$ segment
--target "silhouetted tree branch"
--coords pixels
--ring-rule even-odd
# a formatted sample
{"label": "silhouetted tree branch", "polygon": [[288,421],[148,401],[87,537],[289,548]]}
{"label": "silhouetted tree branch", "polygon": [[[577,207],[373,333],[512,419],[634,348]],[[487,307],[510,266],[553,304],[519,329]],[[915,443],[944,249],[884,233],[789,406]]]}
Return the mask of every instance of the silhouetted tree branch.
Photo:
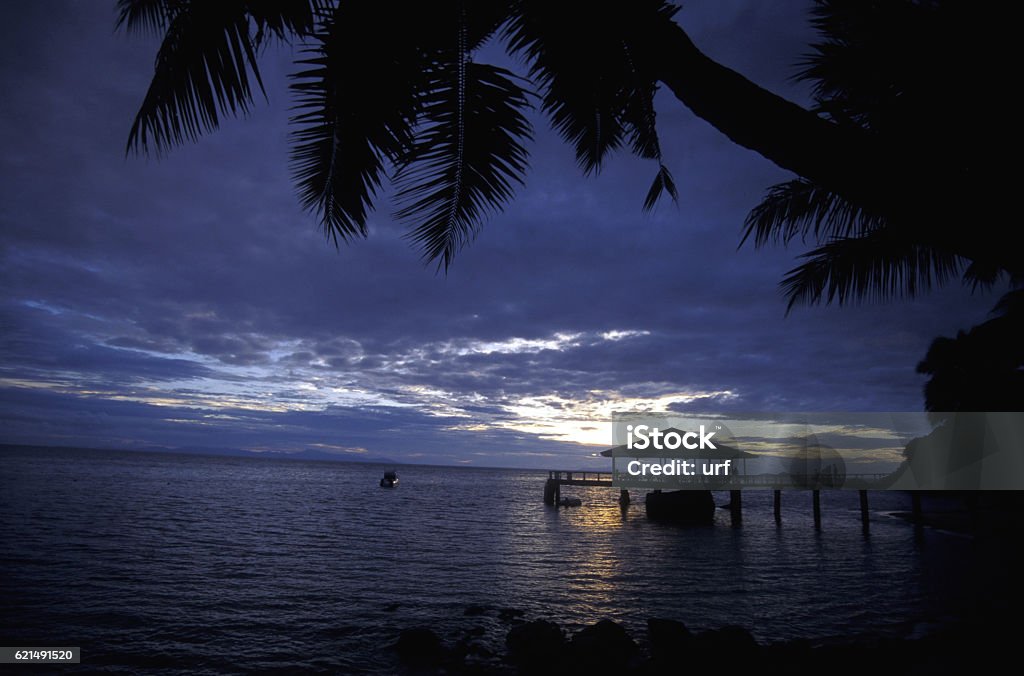
{"label": "silhouetted tree branch", "polygon": [[[818,0],[813,15],[823,37],[802,76],[816,83],[817,105],[811,111],[768,91],[702,53],[674,18],[677,8],[661,0],[633,0],[597,5],[581,0],[439,0],[425,5],[370,2],[224,0],[213,5],[195,0],[120,0],[122,25],[164,33],[154,79],[131,132],[130,148],[163,150],[217,127],[218,115],[243,113],[252,102],[251,79],[262,88],[254,54],[264,36],[295,37],[308,47],[292,86],[299,99],[295,138],[295,177],[305,206],[318,214],[326,234],[344,239],[365,234],[365,220],[381,181],[399,179],[406,202],[399,213],[428,258],[447,266],[457,250],[472,239],[486,213],[507,203],[528,162],[524,145],[531,132],[520,112],[530,95],[529,84],[500,69],[481,68],[472,55],[488,40],[503,39],[510,52],[523,58],[552,125],[575,150],[584,172],[598,172],[610,153],[622,146],[658,165],[645,208],[676,187],[661,154],[652,95],[660,82],[684,105],[740,145],[793,172],[822,199],[859,216],[843,235],[830,228],[804,229],[819,245],[785,281],[790,301],[839,301],[920,291],[958,271],[973,270],[969,281],[985,283],[1024,272],[1017,249],[1006,244],[1005,226],[991,200],[993,168],[975,144],[963,141],[967,130],[988,145],[999,140],[1001,129],[986,129],[986,111],[978,105],[992,57],[980,26],[992,20],[987,9],[956,1],[865,3],[854,0]],[[788,203],[799,191],[775,191],[747,229],[763,231],[754,244],[775,241],[769,231],[807,213]],[[889,247],[876,262],[863,255],[870,248],[832,240],[868,237]],[[860,282],[854,284],[838,270],[821,275],[841,255]]]}

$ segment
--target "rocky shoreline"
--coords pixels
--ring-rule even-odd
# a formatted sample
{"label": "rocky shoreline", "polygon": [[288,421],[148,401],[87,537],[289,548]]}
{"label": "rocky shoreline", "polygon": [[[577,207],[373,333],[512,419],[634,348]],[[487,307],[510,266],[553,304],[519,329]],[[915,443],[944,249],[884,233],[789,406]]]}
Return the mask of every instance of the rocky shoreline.
{"label": "rocky shoreline", "polygon": [[807,674],[850,673],[869,670],[897,671],[902,674],[934,674],[957,673],[1008,652],[1014,644],[1008,626],[981,628],[967,625],[945,629],[939,634],[913,639],[863,637],[816,642],[804,640],[759,644],[745,627],[734,625],[698,632],[691,632],[682,621],[651,617],[644,636],[632,636],[621,624],[605,619],[570,634],[551,620],[518,621],[507,632],[504,651],[499,653],[486,646],[472,631],[451,642],[427,627],[405,628],[391,647],[406,674],[528,674],[591,675],[595,674],[660,675],[691,671],[751,669],[774,674]]}

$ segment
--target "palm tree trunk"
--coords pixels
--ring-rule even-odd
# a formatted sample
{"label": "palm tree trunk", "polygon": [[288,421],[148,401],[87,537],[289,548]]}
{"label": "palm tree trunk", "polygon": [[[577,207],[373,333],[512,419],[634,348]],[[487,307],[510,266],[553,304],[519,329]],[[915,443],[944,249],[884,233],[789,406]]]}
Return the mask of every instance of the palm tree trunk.
{"label": "palm tree trunk", "polygon": [[879,190],[870,177],[877,173],[880,151],[869,134],[859,129],[842,127],[757,85],[738,73],[716,62],[701,52],[681,27],[673,23],[664,28],[665,34],[650,42],[659,52],[647,55],[656,66],[658,77],[684,105],[739,145],[755,151],[779,166],[860,204],[879,202]]}
{"label": "palm tree trunk", "polygon": [[1005,246],[1005,229],[989,194],[977,190],[985,181],[968,168],[948,166],[940,138],[931,149],[903,149],[887,147],[865,129],[836,124],[761,87],[702,53],[679,25],[668,21],[661,34],[640,42],[651,47],[645,55],[659,78],[687,108],[739,145],[759,153],[768,160],[899,225],[901,233],[917,244],[934,247],[973,261],[989,262],[1020,275],[1024,267],[1016,248]]}

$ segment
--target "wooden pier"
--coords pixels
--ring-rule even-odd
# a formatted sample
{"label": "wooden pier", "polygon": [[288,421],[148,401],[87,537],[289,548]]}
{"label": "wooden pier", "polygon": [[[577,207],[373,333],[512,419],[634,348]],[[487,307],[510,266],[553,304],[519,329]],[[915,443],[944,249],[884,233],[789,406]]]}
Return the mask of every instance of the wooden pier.
{"label": "wooden pier", "polygon": [[560,471],[549,471],[549,476],[545,484],[544,493],[544,503],[550,506],[557,505],[561,500],[561,486],[566,485],[593,486],[612,486],[612,472],[582,472]]}
{"label": "wooden pier", "polygon": [[[782,488],[772,487],[781,480],[775,475],[755,475],[742,477],[732,477],[728,484],[709,486],[708,490],[729,490],[730,500],[728,506],[733,524],[738,525],[742,520],[742,491],[737,488],[729,488],[737,485],[771,489],[773,493],[773,513],[776,523],[781,523],[781,498]],[[561,504],[561,487],[565,485],[613,487],[612,472],[572,471],[551,470],[544,486],[544,503],[549,506],[555,506]],[[812,490],[812,511],[815,528],[821,528],[821,509],[820,498],[821,488],[792,488],[793,477],[789,477],[785,487],[792,490]],[[858,487],[860,514],[864,532],[869,532],[869,514],[868,489]],[[877,474],[846,475],[846,479],[864,483],[882,478],[887,475]],[[628,489],[620,489],[619,505],[626,506],[631,501]],[[919,496],[913,494],[914,517],[919,517],[920,507]],[[814,486],[814,477],[807,477],[807,487]],[[666,486],[666,488],[678,488],[678,486]],[[838,487],[833,490],[842,490]]]}

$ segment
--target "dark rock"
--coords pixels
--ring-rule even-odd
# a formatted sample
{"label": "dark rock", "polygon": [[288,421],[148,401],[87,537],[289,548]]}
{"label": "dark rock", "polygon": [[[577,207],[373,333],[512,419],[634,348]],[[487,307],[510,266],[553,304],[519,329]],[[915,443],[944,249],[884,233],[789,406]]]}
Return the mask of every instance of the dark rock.
{"label": "dark rock", "polygon": [[649,493],[646,497],[645,504],[647,516],[653,520],[663,521],[687,525],[694,524],[713,524],[715,509],[713,497],[710,490],[681,490],[675,491]]}
{"label": "dark rock", "polygon": [[501,621],[510,621],[523,615],[524,611],[512,608],[503,608],[499,610],[498,616]]}
{"label": "dark rock", "polygon": [[712,663],[722,661],[729,664],[747,664],[758,654],[759,646],[751,634],[745,628],[735,625],[729,625],[716,630],[705,631],[697,635],[694,640],[694,651],[703,659]]}
{"label": "dark rock", "polygon": [[639,655],[639,648],[623,627],[614,621],[605,619],[581,630],[574,635],[571,641],[572,660],[584,670],[605,671],[623,669]]}
{"label": "dark rock", "polygon": [[557,624],[543,620],[535,620],[511,628],[506,637],[506,643],[509,649],[509,656],[514,662],[525,665],[549,664],[554,660],[559,659],[566,643],[562,629]]}
{"label": "dark rock", "polygon": [[648,636],[652,658],[659,661],[673,661],[677,658],[681,658],[683,653],[691,642],[694,636],[683,623],[672,619],[649,618],[647,623],[648,627]]}
{"label": "dark rock", "polygon": [[402,631],[396,644],[395,649],[400,659],[404,662],[412,664],[435,664],[441,661],[443,654],[441,639],[435,632],[428,628],[409,628]]}
{"label": "dark rock", "polygon": [[467,637],[459,640],[454,645],[450,653],[451,661],[455,663],[461,662],[464,663],[468,661],[475,662],[481,662],[491,660],[495,658],[495,653],[482,643]]}
{"label": "dark rock", "polygon": [[[809,673],[813,670],[818,671],[817,666],[821,657],[815,655],[811,644],[808,640],[799,639],[785,642],[770,644],[762,649],[762,660],[773,672],[793,674]],[[844,667],[850,666],[849,663],[844,663]]]}

